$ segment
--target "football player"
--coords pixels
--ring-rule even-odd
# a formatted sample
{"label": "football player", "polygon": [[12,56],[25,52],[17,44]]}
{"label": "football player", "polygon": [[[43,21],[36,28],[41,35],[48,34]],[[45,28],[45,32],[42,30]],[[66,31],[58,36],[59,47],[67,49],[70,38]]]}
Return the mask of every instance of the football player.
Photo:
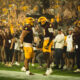
{"label": "football player", "polygon": [[33,33],[32,28],[34,25],[34,19],[31,17],[29,17],[25,19],[25,23],[26,23],[22,31],[20,38],[22,45],[23,43],[23,48],[25,56],[25,60],[24,63],[26,70],[26,75],[31,75],[32,74],[29,69],[29,63],[30,61],[34,56],[32,43],[33,39]]}
{"label": "football player", "polygon": [[53,33],[53,29],[50,25],[50,24],[47,19],[47,18],[43,16],[39,18],[38,21],[41,27],[43,27],[44,35],[43,49],[44,59],[46,60],[47,64],[47,69],[45,73],[45,75],[48,75],[52,73],[52,68],[51,70],[50,65],[52,61],[52,56],[53,56],[51,52],[51,48],[53,44],[52,39],[53,41],[54,36]]}

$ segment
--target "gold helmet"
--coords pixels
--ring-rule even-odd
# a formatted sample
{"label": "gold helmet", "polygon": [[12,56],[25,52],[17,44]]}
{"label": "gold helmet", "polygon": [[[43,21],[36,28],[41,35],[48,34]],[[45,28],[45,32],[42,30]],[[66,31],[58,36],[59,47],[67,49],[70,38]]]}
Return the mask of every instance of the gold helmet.
{"label": "gold helmet", "polygon": [[30,24],[32,27],[34,23],[34,19],[31,17],[27,17],[25,20],[26,25],[27,24]]}
{"label": "gold helmet", "polygon": [[43,26],[46,22],[47,20],[47,18],[43,16],[39,18],[38,21],[39,23],[40,21]]}

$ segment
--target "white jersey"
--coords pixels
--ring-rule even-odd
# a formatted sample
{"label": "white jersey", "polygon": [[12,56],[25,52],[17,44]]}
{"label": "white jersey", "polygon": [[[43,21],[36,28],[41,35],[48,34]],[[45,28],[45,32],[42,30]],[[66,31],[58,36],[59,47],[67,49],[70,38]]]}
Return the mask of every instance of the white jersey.
{"label": "white jersey", "polygon": [[67,51],[70,52],[72,50],[73,46],[73,40],[72,35],[68,35],[66,40],[67,46]]}

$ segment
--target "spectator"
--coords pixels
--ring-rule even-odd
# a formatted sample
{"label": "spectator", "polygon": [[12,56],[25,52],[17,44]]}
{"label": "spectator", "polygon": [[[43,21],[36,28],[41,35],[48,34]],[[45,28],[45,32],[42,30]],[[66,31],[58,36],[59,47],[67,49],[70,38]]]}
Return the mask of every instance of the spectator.
{"label": "spectator", "polygon": [[7,66],[11,67],[12,65],[12,60],[14,51],[13,46],[13,37],[10,33],[8,29],[5,29],[5,48],[6,60],[6,66]]}
{"label": "spectator", "polygon": [[72,31],[74,29],[70,28],[68,33],[70,34],[68,35],[66,40],[67,46],[67,55],[66,53],[67,57],[67,69],[69,70],[73,69],[74,59],[75,55],[74,57],[74,48],[73,44]]}
{"label": "spectator", "polygon": [[56,67],[54,67],[58,69],[59,67],[60,61],[61,63],[61,69],[63,69],[64,63],[63,57],[63,53],[64,41],[64,35],[61,30],[62,29],[58,29],[58,33],[54,40],[55,48],[55,59]]}
{"label": "spectator", "polygon": [[[19,66],[20,65],[20,61],[21,61],[20,39],[19,39],[19,35],[18,35],[19,33],[17,33],[17,35],[15,36],[14,56],[13,56],[13,63],[15,62],[15,65]],[[15,62],[16,61],[16,62]]]}
{"label": "spectator", "polygon": [[80,26],[74,28],[73,39],[74,44],[76,48],[75,51],[76,56],[76,60],[77,68],[74,72],[80,72]]}
{"label": "spectator", "polygon": [[4,63],[4,34],[2,30],[0,30],[0,52],[2,63]]}

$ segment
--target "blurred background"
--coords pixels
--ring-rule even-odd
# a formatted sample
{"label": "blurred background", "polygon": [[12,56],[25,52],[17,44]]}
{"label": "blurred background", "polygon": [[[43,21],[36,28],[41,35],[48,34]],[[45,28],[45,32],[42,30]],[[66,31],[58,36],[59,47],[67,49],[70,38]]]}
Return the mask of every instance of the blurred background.
{"label": "blurred background", "polygon": [[17,20],[18,23],[22,22],[25,17],[25,13],[27,15],[42,15],[44,14],[49,15],[53,15],[54,18],[57,19],[57,22],[64,21],[65,23],[65,21],[69,22],[70,21],[74,21],[75,19],[79,19],[80,15],[80,0],[0,0],[0,21],[6,22],[4,21],[6,21],[15,23],[16,21],[14,20]]}

